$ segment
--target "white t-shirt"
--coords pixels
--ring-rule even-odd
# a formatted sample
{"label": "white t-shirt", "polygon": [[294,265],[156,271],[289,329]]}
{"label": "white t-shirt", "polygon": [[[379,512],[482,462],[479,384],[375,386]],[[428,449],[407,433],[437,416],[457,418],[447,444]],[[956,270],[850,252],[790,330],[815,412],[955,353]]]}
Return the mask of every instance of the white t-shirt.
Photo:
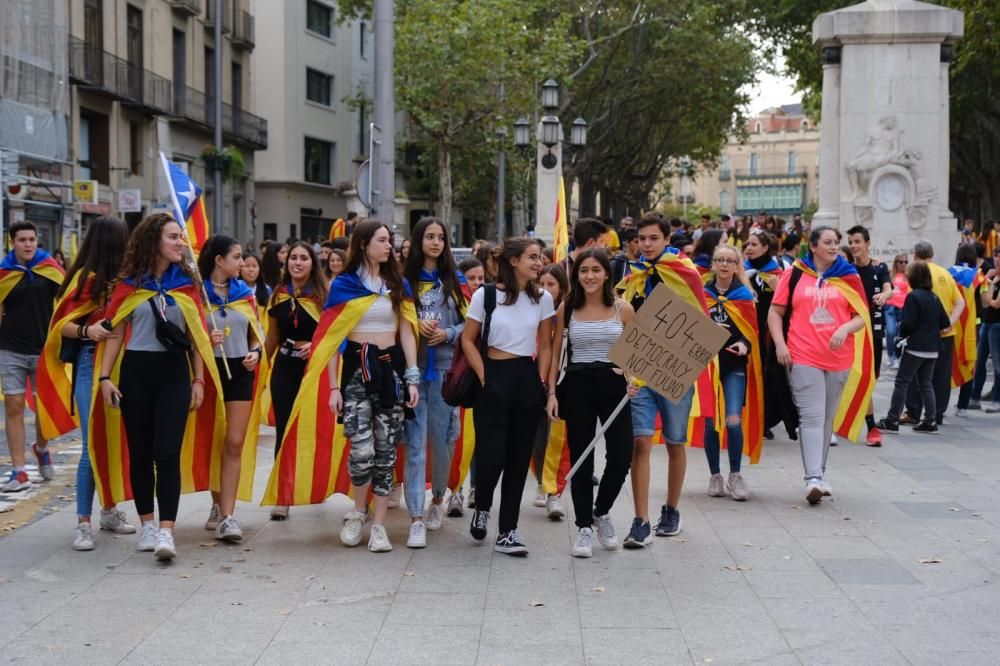
{"label": "white t-shirt", "polygon": [[[504,305],[505,291],[497,288],[497,303],[491,317],[488,346],[515,355],[527,357],[533,356],[537,350],[537,336],[539,323],[555,315],[551,294],[544,290],[538,303],[533,303],[525,292],[520,293],[516,302],[512,305]],[[468,319],[483,323],[485,319],[485,288],[480,288],[474,293],[466,315]]]}

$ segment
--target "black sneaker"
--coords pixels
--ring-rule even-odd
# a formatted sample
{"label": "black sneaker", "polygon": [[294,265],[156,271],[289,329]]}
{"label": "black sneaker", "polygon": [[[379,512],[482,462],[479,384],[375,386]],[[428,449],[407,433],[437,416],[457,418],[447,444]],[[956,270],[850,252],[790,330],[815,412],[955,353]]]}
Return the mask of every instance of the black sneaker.
{"label": "black sneaker", "polygon": [[632,549],[639,549],[652,543],[651,527],[649,522],[637,517],[635,517],[629,532],[623,543],[625,548]]}
{"label": "black sneaker", "polygon": [[482,544],[487,536],[487,530],[489,515],[489,511],[478,510],[474,510],[470,526],[470,534],[477,544]]}
{"label": "black sneaker", "polygon": [[763,434],[764,439],[769,441],[774,439],[774,435],[772,430],[770,429],[765,429],[765,430]]}
{"label": "black sneaker", "polygon": [[894,433],[899,432],[899,423],[888,418],[884,418],[878,422],[877,427],[881,430]]}
{"label": "black sneaker", "polygon": [[929,421],[925,421],[913,427],[913,432],[925,433],[932,434],[937,434],[939,431],[938,425],[933,422]]}
{"label": "black sneaker", "polygon": [[524,543],[522,543],[516,530],[511,530],[497,536],[495,544],[495,551],[501,553],[516,556],[527,556],[528,550]]}
{"label": "black sneaker", "polygon": [[661,514],[660,519],[655,531],[656,536],[674,536],[680,533],[682,526],[681,517],[679,511],[674,508],[664,504],[661,508]]}

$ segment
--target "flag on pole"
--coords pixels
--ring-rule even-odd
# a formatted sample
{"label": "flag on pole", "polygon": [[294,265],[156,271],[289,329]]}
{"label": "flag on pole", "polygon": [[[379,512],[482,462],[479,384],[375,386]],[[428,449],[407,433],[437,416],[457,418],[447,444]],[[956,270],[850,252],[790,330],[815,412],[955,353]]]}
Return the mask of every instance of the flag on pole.
{"label": "flag on pole", "polygon": [[564,185],[564,180],[560,178],[559,194],[556,205],[556,210],[553,243],[554,263],[559,263],[563,261],[567,258],[569,249],[569,236],[567,223],[565,190]]}
{"label": "flag on pole", "polygon": [[193,253],[197,256],[210,234],[208,219],[204,203],[203,190],[184,171],[179,164],[167,160],[164,154],[160,152],[161,159],[167,179],[174,211],[174,217],[182,227],[189,241]]}

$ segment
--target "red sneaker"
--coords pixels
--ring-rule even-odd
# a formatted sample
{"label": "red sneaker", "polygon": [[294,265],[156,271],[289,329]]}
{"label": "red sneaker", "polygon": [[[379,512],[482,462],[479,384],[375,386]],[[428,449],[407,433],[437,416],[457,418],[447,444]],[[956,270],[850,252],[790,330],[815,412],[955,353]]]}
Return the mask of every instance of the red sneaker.
{"label": "red sneaker", "polygon": [[882,436],[881,431],[877,428],[872,428],[867,435],[866,442],[867,446],[872,447],[882,447]]}

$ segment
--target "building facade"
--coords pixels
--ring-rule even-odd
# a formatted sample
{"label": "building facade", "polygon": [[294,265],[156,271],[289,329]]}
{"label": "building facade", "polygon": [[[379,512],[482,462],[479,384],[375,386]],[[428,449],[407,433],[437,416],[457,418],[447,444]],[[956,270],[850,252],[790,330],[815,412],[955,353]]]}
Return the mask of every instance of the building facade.
{"label": "building facade", "polygon": [[293,2],[257,2],[257,20],[268,27],[268,40],[262,40],[253,53],[254,70],[267,85],[254,88],[256,110],[269,119],[272,128],[267,149],[258,156],[255,178],[257,210],[263,237],[273,239],[326,237],[334,221],[353,210],[363,215],[365,208],[354,190],[359,168],[369,154],[373,63],[371,23],[357,19],[339,24],[336,3],[325,0],[305,0]]}
{"label": "building facade", "polygon": [[746,122],[746,138],[731,135],[720,156],[717,170],[695,172],[688,180],[678,176],[673,179],[672,190],[676,203],[698,204],[732,216],[754,215],[761,211],[780,216],[801,213],[818,200],[820,134],[818,125],[804,115],[800,104],[769,108]]}

